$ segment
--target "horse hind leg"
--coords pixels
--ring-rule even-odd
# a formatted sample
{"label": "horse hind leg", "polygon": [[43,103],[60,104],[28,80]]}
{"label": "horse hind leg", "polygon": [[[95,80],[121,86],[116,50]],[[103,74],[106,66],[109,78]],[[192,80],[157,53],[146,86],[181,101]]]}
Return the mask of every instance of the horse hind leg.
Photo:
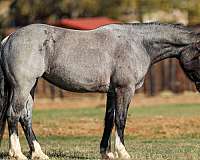
{"label": "horse hind leg", "polygon": [[10,92],[10,97],[9,106],[7,114],[7,118],[9,133],[9,156],[12,158],[19,160],[23,160],[27,159],[23,154],[21,150],[18,133],[18,123],[21,116],[25,107],[27,102],[28,102],[29,96],[30,91],[33,86],[35,82],[35,80],[32,81],[28,80],[24,80],[23,83],[23,85],[18,83],[12,86]]}
{"label": "horse hind leg", "polygon": [[39,144],[32,128],[32,110],[34,98],[34,94],[35,86],[34,86],[29,96],[28,100],[26,104],[26,106],[23,111],[19,121],[20,121],[22,127],[30,148],[31,156],[32,159],[40,159],[44,160],[49,159],[49,157],[43,153],[42,148],[41,150],[40,144]]}
{"label": "horse hind leg", "polygon": [[26,156],[22,153],[19,139],[18,132],[18,126],[20,110],[17,108],[21,108],[22,106],[21,100],[18,99],[17,92],[16,93],[13,89],[11,92],[11,96],[12,96],[10,101],[10,105],[7,114],[8,114],[7,117],[8,126],[9,134],[9,156],[12,158],[19,160],[27,160]]}

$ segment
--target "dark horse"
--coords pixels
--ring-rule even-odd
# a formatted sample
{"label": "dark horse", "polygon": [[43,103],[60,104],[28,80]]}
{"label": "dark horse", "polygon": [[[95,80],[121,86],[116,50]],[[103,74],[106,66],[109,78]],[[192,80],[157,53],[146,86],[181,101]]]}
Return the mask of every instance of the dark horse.
{"label": "dark horse", "polygon": [[10,156],[17,159],[26,159],[21,150],[18,134],[18,122],[20,122],[26,136],[32,154],[32,158],[47,159],[49,158],[43,153],[32,129],[32,108],[34,96],[34,92],[37,81],[40,77],[61,88],[69,91],[78,92],[98,92],[107,93],[107,99],[104,131],[100,146],[100,151],[103,159],[112,159],[113,155],[110,150],[109,141],[114,124],[116,128],[115,150],[116,152],[115,156],[124,159],[131,159],[124,145],[124,132],[129,104],[136,89],[142,86],[146,74],[150,66],[155,63],[167,58],[175,57],[180,60],[181,65],[186,73],[196,84],[199,90],[200,78],[198,71],[199,69],[200,38],[198,34],[194,33],[185,27],[178,25],[151,23],[145,24],[113,24],[101,27],[97,29],[88,31],[80,31],[60,28],[42,24],[35,24],[24,27],[12,34],[2,41],[1,46],[1,57],[0,62],[1,66],[0,75],[0,96],[1,100],[0,121],[0,133],[2,138],[6,120],[8,124],[10,140],[9,151]]}

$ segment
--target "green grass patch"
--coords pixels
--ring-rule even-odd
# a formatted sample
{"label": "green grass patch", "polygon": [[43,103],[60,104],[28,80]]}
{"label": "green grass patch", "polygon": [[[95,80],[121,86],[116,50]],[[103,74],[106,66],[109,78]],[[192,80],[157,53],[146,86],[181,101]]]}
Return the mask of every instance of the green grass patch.
{"label": "green grass patch", "polygon": [[34,120],[41,119],[45,120],[48,119],[58,119],[56,120],[63,119],[68,119],[68,118],[72,119],[89,118],[101,118],[101,120],[104,116],[104,108],[88,108],[70,109],[72,108],[68,109],[69,108],[63,109],[63,108],[61,109],[53,109],[37,110],[37,109],[33,111],[33,118]]}
{"label": "green grass patch", "polygon": [[[131,106],[128,113],[129,117],[138,117],[142,118],[159,116],[172,117],[184,117],[184,116],[188,117],[193,116],[193,117],[198,116],[200,116],[200,105],[196,104],[177,104],[175,105],[162,105],[158,106],[140,107],[135,107]],[[87,118],[93,118],[102,119],[104,118],[105,108],[101,107],[103,108],[97,107],[99,108],[82,108],[74,109],[76,108],[70,109],[72,108],[60,109],[55,109],[37,110],[37,109],[33,111],[33,121],[38,119],[43,120],[50,120],[55,119],[57,120],[62,119],[66,119],[70,118],[74,119]]]}
{"label": "green grass patch", "polygon": [[[134,160],[200,160],[200,139],[192,139],[188,138],[184,139],[142,139],[138,140],[133,137],[126,137],[126,145],[127,149],[131,155]],[[99,145],[100,137],[94,137],[88,136],[78,137],[74,136],[72,137],[52,136],[47,137],[39,137],[39,141],[40,141],[43,149],[48,156],[53,160],[71,160],[75,159],[94,160],[100,159],[99,150]],[[0,158],[7,158],[8,153],[6,152],[7,148],[4,142],[1,148],[3,152],[0,156]],[[24,138],[22,141],[21,139],[23,152],[28,156],[29,156],[26,144]]]}
{"label": "green grass patch", "polygon": [[166,105],[155,106],[141,107],[133,108],[135,107],[130,107],[129,114],[129,116],[134,117],[139,117],[143,118],[148,117],[162,116],[167,117],[188,117],[193,116],[191,117],[200,116],[200,105],[198,104],[182,104],[168,105],[164,104]]}

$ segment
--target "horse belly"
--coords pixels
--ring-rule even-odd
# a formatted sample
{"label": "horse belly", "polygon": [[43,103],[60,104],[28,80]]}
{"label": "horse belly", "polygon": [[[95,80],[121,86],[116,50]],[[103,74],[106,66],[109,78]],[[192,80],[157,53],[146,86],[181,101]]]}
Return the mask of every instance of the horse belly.
{"label": "horse belly", "polygon": [[60,69],[52,71],[48,74],[44,74],[44,76],[43,76],[46,80],[62,89],[69,91],[76,92],[100,92],[104,93],[108,91],[110,83],[110,76],[109,72],[105,72],[101,73],[101,70],[99,73],[99,70],[90,70],[80,71],[79,73],[75,72],[72,71],[74,70],[61,70]]}

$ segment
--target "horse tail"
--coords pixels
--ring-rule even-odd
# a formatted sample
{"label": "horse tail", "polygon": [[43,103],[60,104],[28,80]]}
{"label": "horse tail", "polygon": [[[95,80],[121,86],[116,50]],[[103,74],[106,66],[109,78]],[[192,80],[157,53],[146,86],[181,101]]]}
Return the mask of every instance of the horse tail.
{"label": "horse tail", "polygon": [[0,144],[3,137],[4,132],[6,123],[6,115],[8,107],[7,103],[8,101],[8,84],[6,82],[5,75],[3,69],[2,61],[3,47],[5,43],[6,42],[8,37],[7,37],[1,42],[0,47]]}

